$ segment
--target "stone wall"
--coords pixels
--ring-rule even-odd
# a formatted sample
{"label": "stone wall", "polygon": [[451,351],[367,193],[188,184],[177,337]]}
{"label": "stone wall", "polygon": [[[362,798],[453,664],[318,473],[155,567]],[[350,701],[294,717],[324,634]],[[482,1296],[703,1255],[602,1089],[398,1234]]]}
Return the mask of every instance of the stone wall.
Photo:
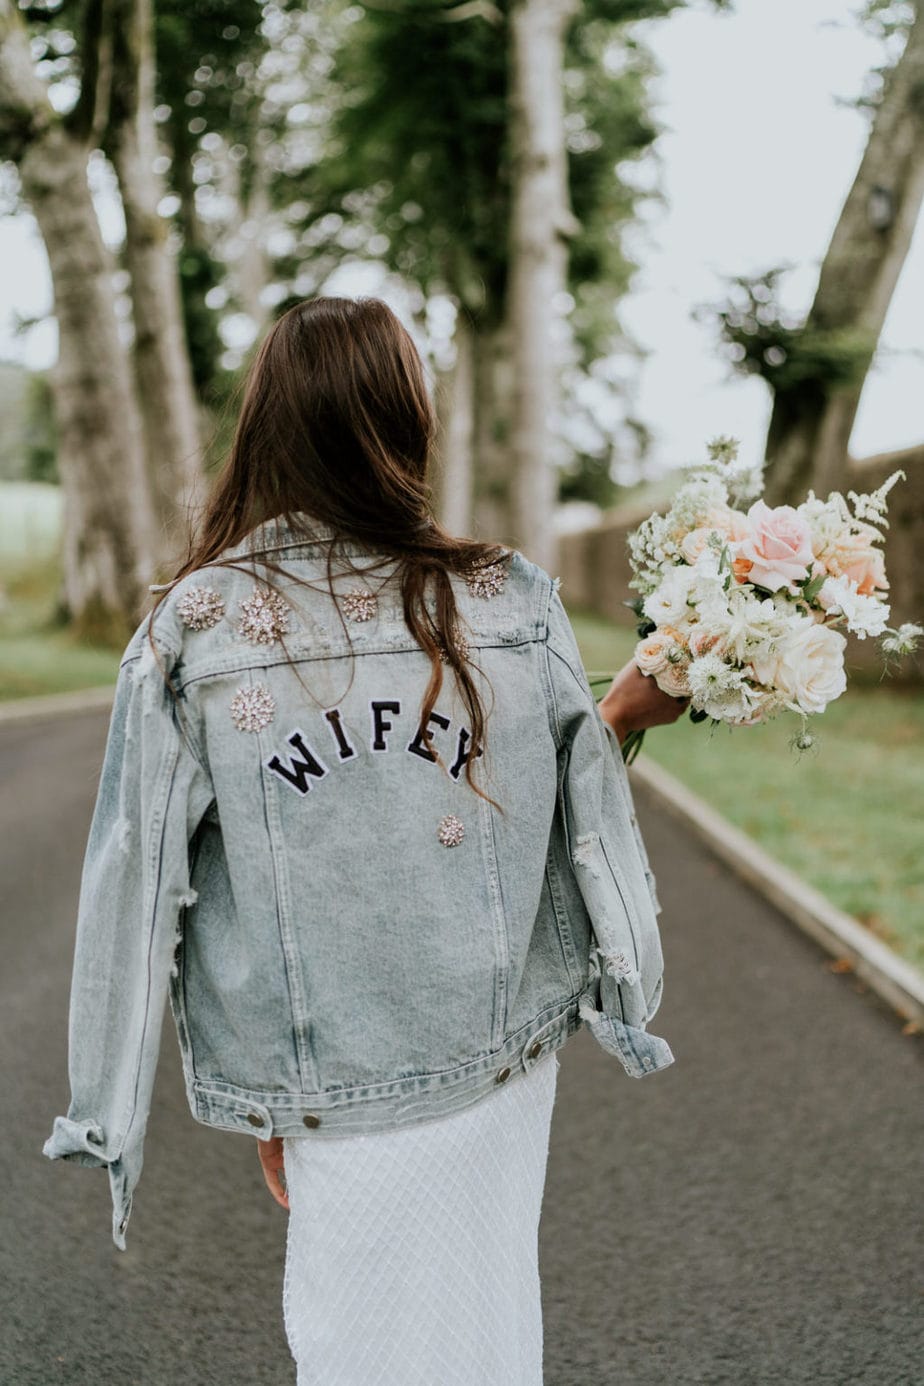
{"label": "stone wall", "polygon": [[[847,489],[863,492],[874,490],[898,467],[905,471],[907,480],[898,482],[890,493],[885,549],[892,607],[891,624],[914,620],[924,625],[924,446],[853,461]],[[623,603],[637,595],[627,584],[631,575],[626,552],[627,535],[647,516],[647,509],[623,507],[610,511],[596,527],[560,536],[557,571],[561,579],[561,597],[570,608],[594,613],[631,628],[636,618]],[[846,661],[850,670],[876,673],[881,666],[877,640],[862,641],[850,636]],[[920,652],[916,658],[903,661],[893,677],[924,684],[924,657]]]}

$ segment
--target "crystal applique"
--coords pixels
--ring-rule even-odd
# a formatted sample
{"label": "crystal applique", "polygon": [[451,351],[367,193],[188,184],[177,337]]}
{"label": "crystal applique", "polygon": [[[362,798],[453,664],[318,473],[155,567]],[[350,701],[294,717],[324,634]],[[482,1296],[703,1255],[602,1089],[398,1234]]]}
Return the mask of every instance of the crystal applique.
{"label": "crystal applique", "polygon": [[472,594],[477,597],[488,598],[495,596],[502,590],[508,574],[506,564],[502,562],[494,562],[477,568],[466,575],[466,581]]}
{"label": "crystal applique", "polygon": [[453,847],[460,844],[464,837],[464,826],[461,820],[452,813],[442,818],[438,826],[437,835],[441,844],[447,847]]}
{"label": "crystal applique", "polygon": [[[468,658],[471,646],[468,640],[461,631],[456,630],[452,638],[452,643],[459,656],[460,660],[464,661]],[[439,645],[439,657],[442,662],[449,663],[449,654],[445,646]]]}
{"label": "crystal applique", "polygon": [[253,644],[272,644],[288,631],[291,607],[278,593],[255,587],[251,596],[240,603],[242,614],[239,626],[239,634]]}
{"label": "crystal applique", "polygon": [[377,613],[377,598],[374,593],[364,589],[353,589],[343,594],[340,600],[343,608],[350,620],[357,622],[363,622],[374,618]]}
{"label": "crystal applique", "polygon": [[230,708],[232,719],[238,730],[250,732],[257,732],[267,726],[273,720],[276,709],[276,703],[271,691],[264,685],[259,683],[243,688],[239,688],[231,701]]}
{"label": "crystal applique", "polygon": [[188,589],[177,602],[176,608],[179,618],[185,625],[194,630],[200,630],[214,626],[224,615],[225,608],[223,599],[215,589],[205,586],[196,586]]}

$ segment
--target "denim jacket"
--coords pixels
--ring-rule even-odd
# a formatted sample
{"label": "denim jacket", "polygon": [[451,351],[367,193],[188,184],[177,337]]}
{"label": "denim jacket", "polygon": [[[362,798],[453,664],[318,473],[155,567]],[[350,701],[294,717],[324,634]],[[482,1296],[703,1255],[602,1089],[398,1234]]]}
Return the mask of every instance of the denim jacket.
{"label": "denim jacket", "polygon": [[[325,579],[331,531],[314,520],[307,541],[277,516],[223,555],[247,563],[247,571],[212,564],[175,583],[156,611],[152,651],[143,619],[123,655],[81,880],[69,1013],[70,1107],[54,1124],[43,1154],[109,1170],[115,1245],[121,1249],[140,1172],[163,1016],[170,998],[192,1116],[207,1125],[257,1136],[319,1139],[393,1129],[462,1109],[530,1069],[582,1025],[637,1078],[674,1061],[666,1040],[646,1032],[663,990],[658,902],[617,739],[598,711],[555,580],[516,550],[478,576],[454,576],[463,645],[489,712],[484,746],[477,748],[448,663],[426,738],[417,723],[431,664],[407,628],[391,562],[366,575],[371,556],[357,541],[341,543],[361,574],[334,567],[335,601]],[[313,585],[282,581],[283,601],[260,582],[261,552]],[[472,754],[475,781],[501,805],[495,809],[468,786],[463,767]]]}

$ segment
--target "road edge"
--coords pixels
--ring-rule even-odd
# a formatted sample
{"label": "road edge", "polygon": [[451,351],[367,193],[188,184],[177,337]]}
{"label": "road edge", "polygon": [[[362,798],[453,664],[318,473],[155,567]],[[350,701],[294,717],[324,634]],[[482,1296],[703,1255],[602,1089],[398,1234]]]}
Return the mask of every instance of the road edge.
{"label": "road edge", "polygon": [[757,843],[647,755],[639,753],[629,769],[630,778],[642,784],[665,809],[679,818],[713,853],[833,957],[849,959],[855,975],[863,980],[905,1020],[924,1026],[924,975],[857,921],[765,851]]}
{"label": "road edge", "polygon": [[99,710],[111,705],[114,698],[115,688],[114,684],[14,699],[0,703],[0,726],[21,722],[40,721],[59,715]]}

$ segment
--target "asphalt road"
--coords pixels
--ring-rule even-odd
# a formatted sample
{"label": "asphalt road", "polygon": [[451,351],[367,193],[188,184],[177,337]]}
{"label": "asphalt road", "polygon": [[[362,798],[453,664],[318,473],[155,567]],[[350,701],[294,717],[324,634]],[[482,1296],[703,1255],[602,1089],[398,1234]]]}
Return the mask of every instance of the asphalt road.
{"label": "asphalt road", "polygon": [[[921,1042],[851,976],[833,973],[819,951],[638,794],[638,807],[664,902],[665,994],[652,1029],[670,1040],[677,1062],[662,1072],[634,1081],[582,1031],[562,1051],[541,1237],[547,1386],[771,1386],[920,1386],[924,1381]],[[124,1254],[112,1246],[106,1173],[47,1161],[40,1152],[55,1115],[66,1109],[66,1012],[77,884],[105,735],[106,716],[96,713],[0,730],[0,881],[2,885],[0,1228],[0,1384],[8,1386],[295,1386],[280,1313],[286,1214],[264,1192],[253,1140],[199,1126],[189,1115],[169,1012],[139,1189]]]}

